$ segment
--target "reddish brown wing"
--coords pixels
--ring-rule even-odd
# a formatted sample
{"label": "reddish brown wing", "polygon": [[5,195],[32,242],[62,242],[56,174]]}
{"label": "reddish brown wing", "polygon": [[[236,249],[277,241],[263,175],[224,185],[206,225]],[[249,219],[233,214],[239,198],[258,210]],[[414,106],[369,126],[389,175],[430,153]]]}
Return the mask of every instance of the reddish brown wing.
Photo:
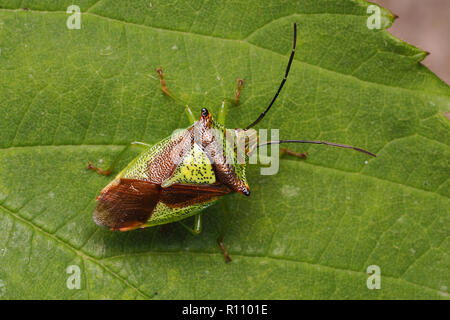
{"label": "reddish brown wing", "polygon": [[173,185],[167,188],[161,188],[160,185],[141,180],[133,179],[120,179],[107,186],[97,200],[97,205],[94,212],[94,221],[99,225],[108,227],[114,230],[120,230],[124,231],[134,229],[147,222],[156,206],[159,201],[172,208],[180,208],[201,203],[205,203],[232,192],[229,188],[221,184],[201,185]]}
{"label": "reddish brown wing", "polygon": [[163,203],[172,208],[180,208],[188,206],[193,205],[204,203],[214,200],[221,196],[225,195],[233,191],[223,184],[215,183],[217,184],[193,185],[189,185],[175,184],[167,188],[162,188],[161,195],[160,199]]}
{"label": "reddish brown wing", "polygon": [[116,182],[108,186],[97,200],[97,205],[94,212],[94,221],[99,225],[108,227],[114,230],[121,229],[126,230],[135,228],[144,223],[148,220],[157,204],[160,199],[161,189],[160,185],[155,184],[140,180],[132,179],[121,179]]}

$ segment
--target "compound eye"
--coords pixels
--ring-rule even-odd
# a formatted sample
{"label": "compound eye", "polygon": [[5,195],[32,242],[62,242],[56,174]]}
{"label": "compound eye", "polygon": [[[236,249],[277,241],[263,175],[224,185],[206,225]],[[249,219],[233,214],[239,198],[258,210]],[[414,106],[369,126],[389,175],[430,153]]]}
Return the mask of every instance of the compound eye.
{"label": "compound eye", "polygon": [[204,107],[201,111],[201,115],[204,117],[208,117],[209,115],[209,111],[205,108]]}

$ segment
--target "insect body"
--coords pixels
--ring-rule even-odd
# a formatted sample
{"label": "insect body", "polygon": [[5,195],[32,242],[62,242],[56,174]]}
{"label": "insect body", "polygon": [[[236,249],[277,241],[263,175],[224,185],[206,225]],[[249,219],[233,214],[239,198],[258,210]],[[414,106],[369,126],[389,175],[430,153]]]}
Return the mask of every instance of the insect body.
{"label": "insect body", "polygon": [[[209,136],[212,129],[216,133],[225,135],[225,128],[214,121],[208,110],[203,109],[199,120],[188,128],[163,140],[150,148],[127,166],[110,184],[105,187],[97,201],[94,217],[95,223],[117,230],[125,231],[139,227],[145,227],[163,224],[184,219],[207,207],[220,197],[232,192],[238,192],[246,195],[250,194],[245,175],[245,168],[237,164],[228,164],[225,159],[225,155],[218,145],[216,136]],[[194,141],[197,134],[201,144]]]}
{"label": "insect body", "polygon": [[[238,161],[238,151],[233,145],[229,146],[229,137],[224,125],[226,105],[224,101],[217,122],[204,107],[197,121],[186,104],[186,111],[192,123],[190,127],[180,131],[152,146],[136,142],[136,145],[144,146],[146,150],[117,175],[100,193],[94,213],[94,221],[99,225],[108,227],[112,230],[125,231],[179,221],[193,233],[198,234],[201,230],[201,211],[225,195],[236,192],[248,196],[250,192],[245,173],[246,165]],[[261,121],[272,106],[282,89],[289,73],[295,52],[296,40],[296,26],[294,23],[294,37],[293,48],[284,77],[273,99],[263,113],[251,124],[244,129],[232,129],[238,140],[251,128]],[[279,140],[254,145],[244,144],[246,157],[256,148],[262,145],[288,143],[304,143],[323,144],[345,148],[350,148],[374,156],[374,154],[359,148],[329,142],[305,140]],[[166,86],[162,70],[157,68],[163,93],[177,100]],[[195,214],[194,228],[190,228],[180,221]],[[110,174],[115,161],[109,170],[102,170],[89,163],[88,168],[103,174]],[[238,79],[238,89],[235,96],[235,102],[238,103],[243,83],[243,79]],[[283,152],[304,158],[307,154],[301,154],[282,148]],[[223,243],[219,241],[220,246],[224,252],[227,261],[231,260],[226,252]]]}

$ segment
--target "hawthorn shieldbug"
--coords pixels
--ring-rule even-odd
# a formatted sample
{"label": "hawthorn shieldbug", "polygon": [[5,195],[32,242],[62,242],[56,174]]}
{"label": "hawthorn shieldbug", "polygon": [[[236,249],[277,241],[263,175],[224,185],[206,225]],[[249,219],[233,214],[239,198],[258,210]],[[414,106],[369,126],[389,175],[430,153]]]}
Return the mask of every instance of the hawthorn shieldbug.
{"label": "hawthorn shieldbug", "polygon": [[[260,114],[258,118],[244,129],[225,129],[226,105],[224,101],[216,121],[206,108],[201,109],[200,119],[196,120],[189,106],[185,105],[188,116],[192,124],[187,128],[169,136],[153,146],[140,142],[133,142],[120,153],[108,170],[102,170],[89,163],[88,168],[105,175],[111,174],[117,159],[121,156],[133,145],[138,145],[146,149],[140,155],[129,163],[102,191],[97,200],[93,217],[96,224],[115,230],[126,231],[169,223],[178,221],[194,234],[200,234],[202,225],[201,214],[202,210],[216,202],[220,198],[235,191],[249,197],[250,191],[246,176],[246,160],[255,149],[268,144],[300,143],[322,144],[355,150],[376,157],[372,153],[357,147],[329,142],[308,140],[278,140],[258,143],[258,136],[252,145],[246,138],[248,132],[263,119],[278,97],[287,79],[295,53],[297,34],[296,24],[294,24],[294,33],[293,46],[283,79],[276,93],[266,109]],[[158,67],[161,88],[164,93],[175,101],[179,101],[166,86],[162,69]],[[229,132],[233,133],[237,141],[244,141],[242,150],[229,144]],[[243,85],[243,80],[239,79],[234,103],[238,103]],[[307,154],[294,152],[282,147],[282,152],[305,159]],[[194,228],[190,228],[180,220],[195,216]],[[231,260],[222,241],[218,240],[219,245],[224,253],[226,261]],[[244,162],[238,160],[240,151],[244,153]]]}

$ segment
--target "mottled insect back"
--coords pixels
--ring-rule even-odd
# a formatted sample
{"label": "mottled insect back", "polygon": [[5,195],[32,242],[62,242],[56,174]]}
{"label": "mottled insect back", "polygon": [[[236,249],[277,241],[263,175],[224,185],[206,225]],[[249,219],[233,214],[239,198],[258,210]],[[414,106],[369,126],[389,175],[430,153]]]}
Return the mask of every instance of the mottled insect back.
{"label": "mottled insect back", "polygon": [[247,196],[250,192],[245,174],[245,166],[238,163],[228,163],[227,158],[235,154],[227,142],[225,128],[213,120],[212,116],[207,110],[203,109],[200,119],[188,128],[177,131],[169,137],[151,147],[133,161],[109,184],[104,188],[97,200],[97,204],[94,214],[94,221],[99,225],[105,226],[115,230],[125,230],[162,224],[180,220],[195,214],[215,202],[219,197],[232,192],[239,192]]}

